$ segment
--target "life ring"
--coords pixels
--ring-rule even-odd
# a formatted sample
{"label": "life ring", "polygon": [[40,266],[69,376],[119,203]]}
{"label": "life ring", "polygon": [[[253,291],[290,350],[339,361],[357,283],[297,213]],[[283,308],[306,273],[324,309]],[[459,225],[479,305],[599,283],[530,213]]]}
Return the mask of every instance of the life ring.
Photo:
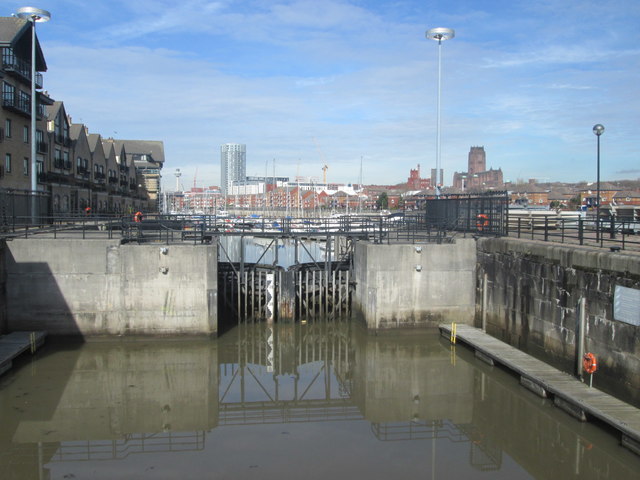
{"label": "life ring", "polygon": [[139,211],[137,211],[134,215],[133,220],[134,218],[134,222],[139,223],[142,221],[143,213]]}
{"label": "life ring", "polygon": [[585,372],[589,374],[593,374],[597,369],[597,363],[595,355],[591,353],[586,353],[583,358],[583,368]]}
{"label": "life ring", "polygon": [[482,231],[485,226],[486,228],[489,224],[489,219],[487,215],[485,214],[478,214],[477,217],[477,222],[476,226],[479,231]]}

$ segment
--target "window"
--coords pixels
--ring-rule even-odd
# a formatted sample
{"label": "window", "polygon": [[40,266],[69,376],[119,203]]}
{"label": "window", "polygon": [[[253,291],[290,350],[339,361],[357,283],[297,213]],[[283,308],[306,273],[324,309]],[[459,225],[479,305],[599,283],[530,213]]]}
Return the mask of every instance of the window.
{"label": "window", "polygon": [[7,153],[5,156],[5,171],[6,173],[10,173],[11,171],[11,154]]}
{"label": "window", "polygon": [[3,99],[3,105],[14,106],[15,104],[15,88],[13,85],[3,82],[3,93],[2,91],[3,96],[2,101]]}
{"label": "window", "polygon": [[5,137],[10,138],[11,138],[11,130],[12,124],[11,119],[6,119],[5,122]]}
{"label": "window", "polygon": [[31,100],[30,95],[25,92],[21,90],[19,91],[18,102],[18,108],[25,112],[30,112],[31,102]]}
{"label": "window", "polygon": [[24,176],[29,176],[29,160],[26,156],[23,160],[23,170]]}
{"label": "window", "polygon": [[23,142],[25,143],[29,143],[29,127],[27,126],[23,126]]}

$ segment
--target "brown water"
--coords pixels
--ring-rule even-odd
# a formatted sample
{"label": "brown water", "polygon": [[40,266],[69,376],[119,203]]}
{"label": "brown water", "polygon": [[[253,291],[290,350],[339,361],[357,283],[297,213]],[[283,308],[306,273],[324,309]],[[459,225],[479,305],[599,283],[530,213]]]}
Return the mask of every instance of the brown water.
{"label": "brown water", "polygon": [[236,328],[216,341],[171,341],[97,342],[78,345],[50,342],[32,359],[27,359],[0,378],[0,479],[30,479],[397,479],[521,479],[624,479],[639,478],[640,458],[618,445],[618,436],[591,424],[582,424],[519,386],[516,377],[480,362],[465,347],[452,347],[435,333],[372,336],[348,323],[320,323],[304,325],[261,325]]}

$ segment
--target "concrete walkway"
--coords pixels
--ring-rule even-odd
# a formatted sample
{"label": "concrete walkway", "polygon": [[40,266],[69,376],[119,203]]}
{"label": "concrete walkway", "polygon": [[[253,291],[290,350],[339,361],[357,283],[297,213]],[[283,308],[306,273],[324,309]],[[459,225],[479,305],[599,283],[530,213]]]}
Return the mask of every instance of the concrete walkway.
{"label": "concrete walkway", "polygon": [[40,331],[28,332],[14,332],[7,335],[0,336],[0,375],[4,373],[11,368],[13,359],[30,349],[32,353],[43,344],[46,336],[45,332]]}
{"label": "concrete walkway", "polygon": [[[640,456],[640,409],[585,384],[572,375],[565,373],[487,334],[481,330],[467,325],[456,325],[456,341],[467,345],[474,349],[478,358],[492,365],[499,364],[520,375],[520,384],[542,397],[552,397],[555,405],[582,421],[586,421],[590,417],[596,418],[620,432],[622,445]],[[451,337],[451,325],[442,323],[439,327],[443,336]]]}

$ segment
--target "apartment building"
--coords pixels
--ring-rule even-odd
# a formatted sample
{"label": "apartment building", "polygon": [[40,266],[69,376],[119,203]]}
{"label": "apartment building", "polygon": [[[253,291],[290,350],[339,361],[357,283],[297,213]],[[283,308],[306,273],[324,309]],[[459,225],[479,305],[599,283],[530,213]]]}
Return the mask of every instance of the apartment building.
{"label": "apartment building", "polygon": [[[42,73],[48,69],[39,43],[36,37],[36,137],[31,139],[31,22],[16,17],[0,17],[0,48],[2,55],[0,70],[0,85],[2,89],[2,104],[0,110],[0,193],[11,195],[27,195],[32,189],[31,143],[36,142],[36,189],[47,202],[46,212],[40,211],[40,215],[51,215],[91,213],[96,214],[122,214],[138,210],[153,211],[157,209],[160,173],[164,160],[163,142],[144,142],[138,141],[103,139],[99,133],[89,133],[88,126],[73,123],[62,101],[55,101],[44,91]],[[150,181],[137,171],[135,156],[141,158]],[[152,196],[145,190],[151,184]]]}

